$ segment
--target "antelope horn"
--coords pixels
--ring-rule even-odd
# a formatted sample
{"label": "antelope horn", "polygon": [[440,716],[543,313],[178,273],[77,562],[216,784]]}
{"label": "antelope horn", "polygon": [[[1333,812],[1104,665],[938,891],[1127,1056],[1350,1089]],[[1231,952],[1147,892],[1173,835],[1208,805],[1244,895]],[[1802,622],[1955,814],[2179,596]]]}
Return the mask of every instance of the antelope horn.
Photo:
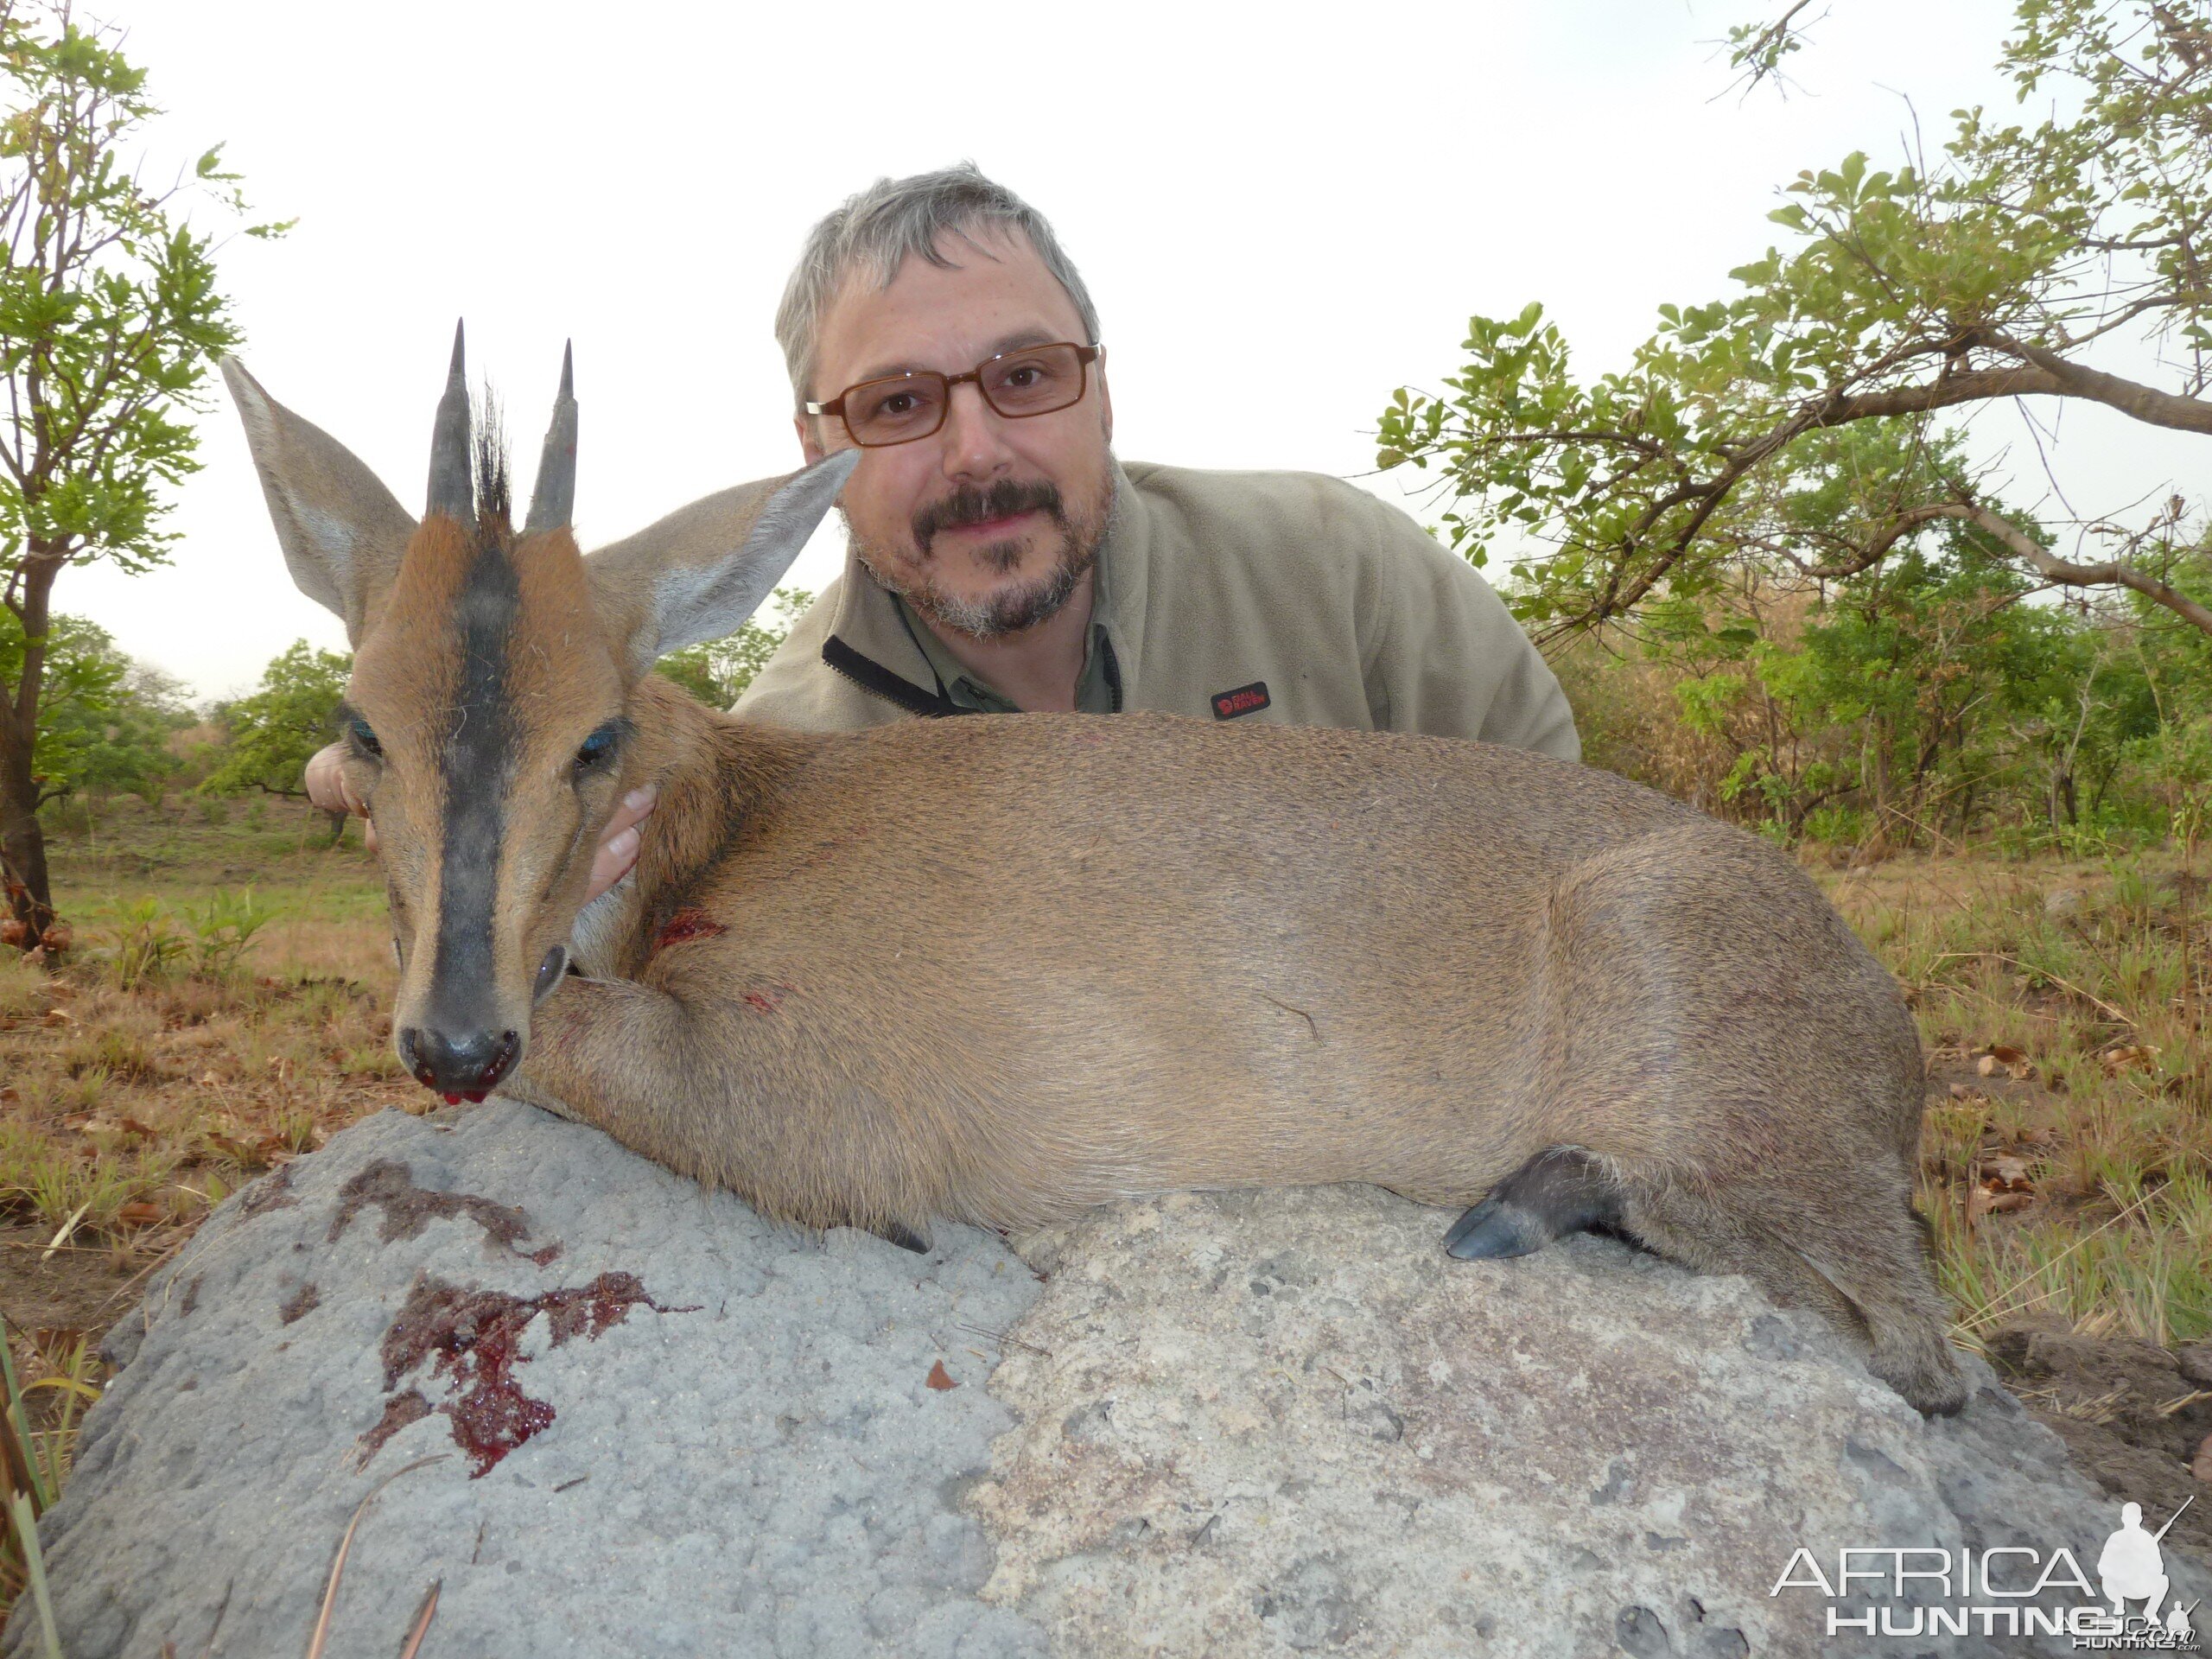
{"label": "antelope horn", "polygon": [[565,345],[561,382],[543,444],[524,534],[548,531],[571,524],[575,491],[578,414],[573,391],[572,344]]}
{"label": "antelope horn", "polygon": [[448,380],[439,404],[434,426],[426,515],[443,513],[466,527],[474,529],[475,510],[472,468],[471,420],[465,372],[462,326],[457,321]]}

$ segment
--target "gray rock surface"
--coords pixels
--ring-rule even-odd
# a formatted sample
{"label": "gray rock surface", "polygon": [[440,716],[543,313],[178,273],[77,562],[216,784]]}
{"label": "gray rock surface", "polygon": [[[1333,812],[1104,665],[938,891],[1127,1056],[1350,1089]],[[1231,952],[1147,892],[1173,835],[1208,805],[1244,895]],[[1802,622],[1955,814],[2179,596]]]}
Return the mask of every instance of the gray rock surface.
{"label": "gray rock surface", "polygon": [[[41,1529],[69,1659],[153,1659],[169,1638],[183,1654],[265,1656],[303,1654],[336,1545],[365,1493],[418,1457],[443,1454],[387,1486],[356,1534],[334,1612],[328,1659],[391,1658],[432,1580],[443,1584],[425,1659],[569,1655],[1036,1655],[1045,1649],[1033,1626],[975,1598],[992,1564],[980,1525],[956,1501],[1011,1419],[985,1389],[1000,1332],[1037,1293],[1032,1275],[989,1234],[941,1226],[926,1259],[851,1230],[812,1236],[766,1224],[728,1194],[709,1194],[581,1127],[500,1101],[440,1122],[386,1112],[227,1202],[110,1342],[124,1367],[86,1424],[73,1482]],[[362,1437],[412,1391],[429,1408],[365,1460]],[[9,1654],[36,1650],[25,1607],[8,1627]],[[519,1442],[477,1477],[478,1449]],[[441,1339],[461,1363],[438,1369]]]}
{"label": "gray rock surface", "polygon": [[[1896,1639],[1827,1634],[1827,1600],[1815,1589],[1773,1590],[1802,1544],[1833,1582],[1839,1548],[2035,1548],[2044,1561],[2063,1544],[2091,1576],[2118,1510],[2065,1464],[2063,1447],[1970,1358],[1979,1392],[1958,1418],[1927,1421],[1870,1376],[1817,1319],[1777,1310],[1745,1279],[1697,1276],[1612,1241],[1584,1236],[1517,1262],[1449,1263],[1436,1248],[1446,1217],[1368,1188],[1160,1198],[1106,1210],[1021,1243],[1050,1282],[1014,1329],[991,1388],[1021,1419],[970,1500],[992,1528],[999,1560],[985,1596],[1045,1625],[1058,1654],[1120,1655],[1686,1656],[2072,1652],[2070,1639]],[[2167,1551],[2167,1568],[2185,1600],[2212,1590],[2212,1574]],[[1921,1594],[1921,1604],[2004,1605],[1987,1598]],[[1854,1618],[1882,1605],[1857,1594],[1834,1605]],[[1911,1605],[1887,1599],[1894,1630],[1913,1624]]]}
{"label": "gray rock surface", "polygon": [[[498,1101],[442,1120],[376,1117],[227,1203],[111,1341],[124,1368],[87,1422],[73,1482],[41,1529],[70,1658],[303,1653],[334,1551],[363,1497],[394,1475],[359,1525],[335,1610],[330,1659],[393,1655],[427,1586],[443,1583],[425,1659],[582,1655],[1672,1655],[2069,1652],[2065,1641],[1828,1637],[1818,1591],[1770,1592],[1801,1543],[1833,1571],[1839,1547],[2069,1548],[2089,1573],[2117,1516],[1991,1377],[1960,1419],[1928,1424],[1870,1376],[1817,1320],[1774,1310],[1742,1280],[1696,1277],[1606,1240],[1583,1238],[1517,1262],[1450,1263],[1437,1248],[1447,1217],[1367,1189],[1174,1197],[1117,1205],[1020,1242],[1030,1268],[989,1235],[940,1224],[927,1258],[849,1231],[816,1238],[772,1226],[574,1125]],[[2212,1589],[2212,1574],[2166,1552],[2184,1599]],[[26,1606],[7,1628],[8,1655],[35,1651]]]}

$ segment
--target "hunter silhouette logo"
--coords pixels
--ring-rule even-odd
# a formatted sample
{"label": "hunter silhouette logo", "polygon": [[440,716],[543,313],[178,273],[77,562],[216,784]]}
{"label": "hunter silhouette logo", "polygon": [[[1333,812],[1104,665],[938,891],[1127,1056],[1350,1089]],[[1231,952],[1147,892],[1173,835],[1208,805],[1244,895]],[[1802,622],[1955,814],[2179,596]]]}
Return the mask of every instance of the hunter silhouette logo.
{"label": "hunter silhouette logo", "polygon": [[2146,1532],[2141,1524],[2141,1505],[2130,1502],[2122,1506],[2120,1528],[2109,1536],[2099,1557],[2097,1568],[2102,1592],[2114,1616],[2125,1618],[2126,1601],[2143,1600],[2143,1616],[2150,1624],[2177,1636],[2193,1633],[2187,1607],[2176,1607],[2163,1622],[2158,1616],[2171,1584],[2164,1570],[2160,1542],[2179,1516],[2195,1501],[2192,1495],[2155,1535]]}
{"label": "hunter silhouette logo", "polygon": [[1936,1636],[2072,1637],[2075,1648],[2111,1652],[2200,1651],[2193,1621],[2196,1602],[2168,1605],[2171,1584],[2159,1546],[2193,1496],[2154,1533],[2144,1528],[2142,1506],[2127,1502],[2095,1560],[2095,1583],[2070,1548],[2007,1544],[1985,1549],[1848,1546],[1835,1551],[1832,1570],[1808,1548],[1797,1548],[1769,1594],[1777,1597],[1786,1590],[1817,1590],[1826,1599],[1825,1633],[1891,1637]]}

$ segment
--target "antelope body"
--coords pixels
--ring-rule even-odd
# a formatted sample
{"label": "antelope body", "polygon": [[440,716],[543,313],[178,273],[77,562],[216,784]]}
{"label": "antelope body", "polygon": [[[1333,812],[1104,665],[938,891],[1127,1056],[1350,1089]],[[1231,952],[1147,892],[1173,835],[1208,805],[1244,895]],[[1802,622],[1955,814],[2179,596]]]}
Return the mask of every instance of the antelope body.
{"label": "antelope body", "polygon": [[[1359,1181],[1469,1210],[1446,1241],[1455,1255],[1514,1255],[1574,1227],[1601,1226],[1699,1268],[1748,1274],[1780,1300],[1815,1308],[1863,1345],[1872,1370],[1924,1411],[1955,1410],[1965,1395],[1910,1198],[1924,1084],[1916,1033],[1895,985],[1802,871],[1764,843],[1623,779],[1524,752],[1452,740],[1124,715],[925,719],[834,736],[767,728],[711,711],[647,671],[662,652],[734,632],[769,591],[836,496],[858,452],[704,500],[587,559],[567,530],[575,428],[566,377],[525,531],[512,532],[496,458],[470,467],[458,342],[419,525],[351,454],[226,363],[287,557],[302,588],[345,616],[358,653],[348,698],[355,780],[380,831],[401,973],[394,1033],[410,1070],[448,1096],[504,1091],[598,1127],[645,1154],[798,1224],[862,1226],[909,1243],[933,1215],[1011,1229],[1160,1189]],[[660,799],[635,873],[586,909],[582,896],[599,831],[622,791],[652,780]]]}

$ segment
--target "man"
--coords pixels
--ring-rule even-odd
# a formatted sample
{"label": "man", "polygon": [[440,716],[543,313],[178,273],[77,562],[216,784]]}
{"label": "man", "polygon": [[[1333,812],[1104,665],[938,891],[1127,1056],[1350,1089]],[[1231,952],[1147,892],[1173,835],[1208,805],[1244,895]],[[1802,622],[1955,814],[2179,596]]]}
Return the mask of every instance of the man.
{"label": "man", "polygon": [[[1116,461],[1111,450],[1112,408],[1095,307],[1041,215],[969,165],[876,184],[817,225],[789,284],[776,321],[798,407],[793,421],[807,462],[856,444],[866,451],[840,498],[849,543],[846,569],[798,622],[735,706],[740,715],[804,728],[844,731],[910,717],[997,712],[1164,710],[1209,719],[1319,724],[1476,738],[1580,759],[1572,714],[1554,676],[1485,582],[1402,512],[1335,479],[1307,474],[1206,472]],[[639,790],[612,820],[593,876],[594,894],[628,869],[652,798]],[[309,766],[309,794],[341,804],[328,750]],[[1238,392],[1197,377],[1192,392],[1232,417]]]}

